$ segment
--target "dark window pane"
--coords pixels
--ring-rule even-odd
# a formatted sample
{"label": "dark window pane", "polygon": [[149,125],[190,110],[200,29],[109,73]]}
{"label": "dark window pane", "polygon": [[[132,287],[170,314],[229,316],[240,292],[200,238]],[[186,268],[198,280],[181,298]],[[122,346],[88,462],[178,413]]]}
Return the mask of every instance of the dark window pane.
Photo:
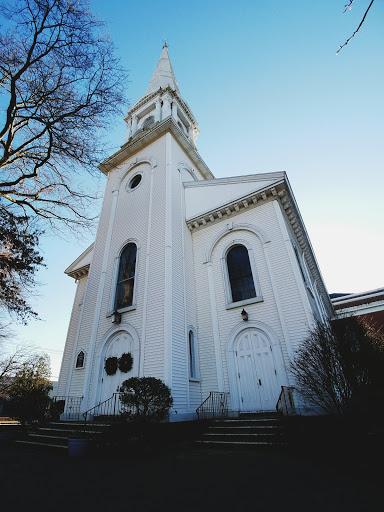
{"label": "dark window pane", "polygon": [[195,377],[195,370],[194,351],[194,343],[193,332],[189,330],[189,363],[190,367],[189,369],[190,373],[190,377],[193,378]]}
{"label": "dark window pane", "polygon": [[134,277],[135,272],[136,256],[136,246],[133,244],[128,244],[121,255],[120,262],[118,281],[122,281],[122,280]]}
{"label": "dark window pane", "polygon": [[83,368],[84,366],[84,361],[85,355],[83,351],[80,351],[77,357],[76,364],[76,368]]}
{"label": "dark window pane", "polygon": [[130,279],[121,282],[117,284],[117,295],[116,308],[118,309],[126,307],[132,305],[133,299],[133,291],[134,279]]}
{"label": "dark window pane", "polygon": [[128,244],[125,248],[120,257],[120,261],[116,294],[116,299],[115,308],[120,309],[126,307],[131,306],[133,301],[133,294],[136,259],[136,244]]}
{"label": "dark window pane", "polygon": [[249,260],[248,250],[243,246],[239,245],[232,248],[227,255],[227,264],[232,296],[232,301],[236,302],[256,297],[256,292]]}

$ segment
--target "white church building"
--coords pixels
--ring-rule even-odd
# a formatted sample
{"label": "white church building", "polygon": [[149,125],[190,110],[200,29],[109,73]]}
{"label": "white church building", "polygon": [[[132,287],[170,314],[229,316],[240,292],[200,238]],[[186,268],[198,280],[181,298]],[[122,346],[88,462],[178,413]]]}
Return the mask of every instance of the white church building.
{"label": "white church building", "polygon": [[[227,392],[230,412],[274,410],[282,387],[295,385],[289,372],[290,362],[315,319],[333,316],[333,308],[319,270],[313,250],[286,174],[279,172],[216,179],[195,148],[198,126],[190,108],[181,95],[165,45],[147,91],[126,113],[127,137],[122,148],[98,166],[108,178],[95,242],[68,267],[66,274],[76,280],[77,288],[62,363],[57,394],[81,398],[81,412],[85,411],[110,398],[124,380],[132,376],[151,376],[159,378],[171,388],[174,404],[170,416],[171,421],[195,419],[196,409],[212,391]],[[107,373],[105,360],[120,359],[123,354],[132,355],[132,368]]]}

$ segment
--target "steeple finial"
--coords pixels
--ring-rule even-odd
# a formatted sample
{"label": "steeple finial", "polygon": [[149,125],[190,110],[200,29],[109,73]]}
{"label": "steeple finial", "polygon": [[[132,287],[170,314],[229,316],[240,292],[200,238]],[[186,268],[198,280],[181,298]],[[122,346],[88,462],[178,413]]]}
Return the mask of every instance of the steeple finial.
{"label": "steeple finial", "polygon": [[148,87],[146,94],[154,92],[160,88],[165,88],[169,86],[174,90],[179,91],[178,83],[174,74],[172,66],[169,58],[168,51],[168,46],[166,40],[165,41],[162,50],[162,52],[156,68],[154,72]]}

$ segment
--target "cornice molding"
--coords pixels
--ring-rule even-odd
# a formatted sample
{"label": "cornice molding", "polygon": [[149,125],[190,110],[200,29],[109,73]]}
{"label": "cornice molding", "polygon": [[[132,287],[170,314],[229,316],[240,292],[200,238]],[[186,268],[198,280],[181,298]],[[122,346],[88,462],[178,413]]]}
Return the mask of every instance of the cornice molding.
{"label": "cornice molding", "polygon": [[89,264],[70,272],[66,272],[67,275],[75,279],[76,280],[78,280],[88,275],[90,266],[90,264]]}
{"label": "cornice molding", "polygon": [[284,180],[281,180],[258,190],[236,199],[228,203],[225,203],[219,207],[194,216],[186,221],[190,231],[193,231],[201,226],[205,226],[209,222],[214,222],[217,220],[221,220],[225,214],[228,218],[233,213],[238,212],[251,206],[263,203],[264,202],[271,198],[275,198],[284,191]]}
{"label": "cornice molding", "polygon": [[98,168],[106,175],[112,170],[125,161],[137,152],[156,140],[167,132],[171,132],[174,137],[191,159],[192,162],[207,180],[215,179],[208,167],[198,153],[193,144],[177,125],[172,117],[170,116],[164,120],[151,126],[150,129],[139,132],[116,152],[99,165]]}
{"label": "cornice molding", "polygon": [[279,172],[269,173],[246,175],[242,176],[236,176],[221,178],[216,178],[212,180],[207,181],[189,182],[184,182],[184,187],[187,188],[201,187],[223,185],[254,182],[269,181],[273,180],[275,185],[276,181],[277,182],[285,179],[286,175],[287,174],[283,171]]}
{"label": "cornice molding", "polygon": [[186,102],[178,92],[174,90],[169,86],[165,88],[160,88],[156,91],[144,96],[140,99],[128,110],[127,114],[123,118],[125,122],[143,107],[147,103],[157,96],[160,98],[167,94],[169,94],[171,98],[176,98],[181,106],[182,106],[188,118],[196,129],[198,127],[197,122],[190,108]]}

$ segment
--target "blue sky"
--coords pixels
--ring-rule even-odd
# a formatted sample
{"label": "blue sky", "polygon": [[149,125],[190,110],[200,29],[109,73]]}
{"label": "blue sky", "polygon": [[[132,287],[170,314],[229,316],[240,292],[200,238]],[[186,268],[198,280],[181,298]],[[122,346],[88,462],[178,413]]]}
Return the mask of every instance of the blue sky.
{"label": "blue sky", "polygon": [[[110,23],[110,34],[117,47],[117,52],[130,75],[127,95],[131,104],[144,94],[161,52],[164,38],[168,43],[170,56],[181,92],[199,122],[198,150],[215,176],[220,177],[283,170],[287,172],[329,292],[357,292],[383,287],[384,219],[382,199],[384,163],[384,60],[384,0],[376,0],[360,32],[336,57],[336,50],[355,30],[369,2],[364,0],[356,0],[353,9],[342,15],[346,0],[325,0],[321,2],[285,1],[168,1],[124,2],[120,0],[95,0],[90,3],[94,13]],[[92,236],[85,235],[79,240],[44,237],[41,246],[49,269],[39,273],[38,297],[32,301],[42,320],[16,330],[18,337],[48,351],[52,359],[53,375],[57,378],[75,290],[75,282],[63,274],[64,269],[92,242]],[[124,142],[125,127],[121,117],[109,135],[116,149]],[[104,177],[96,184],[103,189]]]}

